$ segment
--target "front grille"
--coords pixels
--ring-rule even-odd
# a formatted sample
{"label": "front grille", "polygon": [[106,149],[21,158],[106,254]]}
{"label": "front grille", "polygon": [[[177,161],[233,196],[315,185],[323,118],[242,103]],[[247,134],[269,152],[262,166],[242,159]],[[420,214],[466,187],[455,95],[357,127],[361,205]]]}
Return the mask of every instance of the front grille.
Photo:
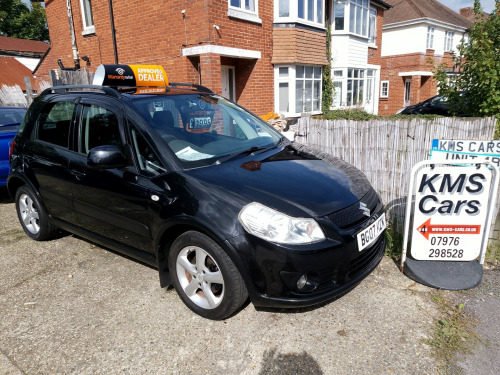
{"label": "front grille", "polygon": [[385,251],[385,247],[386,243],[384,234],[382,234],[376,242],[368,249],[359,256],[351,261],[348,272],[348,280],[353,279],[362,274],[371,267],[373,262],[381,257]]}
{"label": "front grille", "polygon": [[347,229],[360,223],[368,219],[360,208],[360,202],[363,202],[365,204],[372,214],[376,211],[377,207],[381,202],[377,194],[374,189],[370,189],[361,199],[361,200],[352,205],[347,207],[332,214],[328,215],[329,220],[339,228],[342,229]]}

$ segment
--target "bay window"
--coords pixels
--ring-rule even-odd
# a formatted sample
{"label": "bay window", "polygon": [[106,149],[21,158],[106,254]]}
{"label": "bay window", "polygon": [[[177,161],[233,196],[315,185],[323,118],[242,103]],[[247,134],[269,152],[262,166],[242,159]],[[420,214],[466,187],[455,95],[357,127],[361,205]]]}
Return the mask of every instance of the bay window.
{"label": "bay window", "polygon": [[351,0],[350,5],[349,32],[360,35],[367,36],[368,10],[368,0]]}
{"label": "bay window", "polygon": [[228,16],[230,17],[242,19],[251,22],[262,23],[262,21],[258,16],[258,0],[228,0]]}
{"label": "bay window", "polygon": [[302,113],[319,113],[321,109],[322,77],[322,66],[298,65],[291,65],[289,66],[275,66],[275,80],[277,89],[275,93],[278,112],[287,115],[299,115]]}
{"label": "bay window", "polygon": [[319,27],[324,28],[324,16],[325,0],[279,0],[274,2],[275,6],[275,23],[285,22],[287,23],[292,22],[303,23],[313,25]]}
{"label": "bay window", "polygon": [[376,8],[370,8],[369,4],[369,0],[334,0],[332,12],[332,28],[334,32],[347,32],[369,38],[370,44],[375,44],[376,30],[376,22],[377,12]]}

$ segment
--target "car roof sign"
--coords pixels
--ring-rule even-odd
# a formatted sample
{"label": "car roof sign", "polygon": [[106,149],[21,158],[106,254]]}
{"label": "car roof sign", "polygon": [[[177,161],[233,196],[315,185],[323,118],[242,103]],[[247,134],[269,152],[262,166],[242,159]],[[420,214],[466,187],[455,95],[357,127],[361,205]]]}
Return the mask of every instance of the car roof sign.
{"label": "car roof sign", "polygon": [[149,87],[168,86],[168,78],[165,71],[161,65],[124,65],[118,64],[116,65],[100,65],[97,69],[94,76],[93,83],[95,85],[111,86],[130,87]]}

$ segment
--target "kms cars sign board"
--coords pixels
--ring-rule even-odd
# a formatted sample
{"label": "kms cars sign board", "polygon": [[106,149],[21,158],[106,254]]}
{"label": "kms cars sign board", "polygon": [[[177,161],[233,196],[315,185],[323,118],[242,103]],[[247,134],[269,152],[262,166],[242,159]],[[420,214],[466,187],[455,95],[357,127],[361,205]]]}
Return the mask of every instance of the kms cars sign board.
{"label": "kms cars sign board", "polygon": [[485,165],[464,167],[437,165],[433,168],[423,168],[417,172],[415,180],[415,201],[412,231],[411,254],[416,260],[469,261],[476,259],[480,253],[488,211],[492,172]]}

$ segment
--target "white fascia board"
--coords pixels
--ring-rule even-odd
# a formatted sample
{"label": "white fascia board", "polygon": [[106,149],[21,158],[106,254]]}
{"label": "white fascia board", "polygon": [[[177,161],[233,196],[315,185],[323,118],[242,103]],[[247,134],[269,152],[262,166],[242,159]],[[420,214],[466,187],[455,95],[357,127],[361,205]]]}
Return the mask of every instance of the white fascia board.
{"label": "white fascia board", "polygon": [[253,59],[261,59],[261,53],[260,51],[235,48],[216,45],[203,45],[200,46],[185,48],[181,51],[183,56],[196,56],[209,53],[216,54],[224,56],[240,58]]}
{"label": "white fascia board", "polygon": [[428,71],[410,71],[408,72],[402,72],[398,73],[398,76],[433,76],[433,73]]}
{"label": "white fascia board", "polygon": [[431,26],[435,26],[444,28],[452,30],[459,32],[466,32],[467,29],[463,27],[448,23],[433,19],[429,18],[421,18],[389,24],[383,26],[383,30],[387,30],[396,28],[415,25],[423,23]]}

